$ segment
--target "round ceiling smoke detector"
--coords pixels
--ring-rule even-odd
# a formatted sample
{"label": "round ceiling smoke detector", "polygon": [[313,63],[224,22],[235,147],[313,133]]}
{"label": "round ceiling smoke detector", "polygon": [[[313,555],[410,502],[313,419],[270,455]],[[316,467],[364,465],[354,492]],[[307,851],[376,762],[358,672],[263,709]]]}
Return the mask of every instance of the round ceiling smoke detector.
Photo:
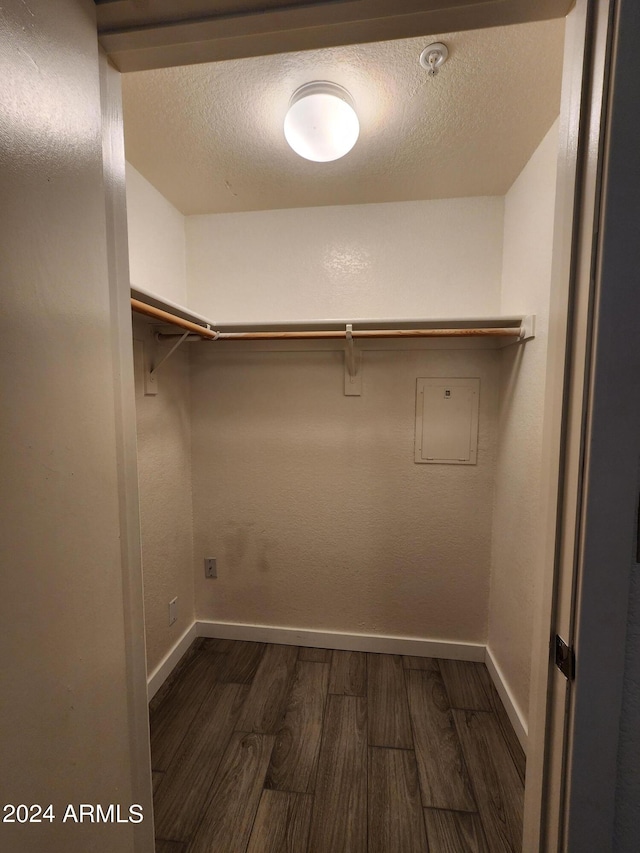
{"label": "round ceiling smoke detector", "polygon": [[354,146],[359,136],[359,122],[352,97],[347,90],[337,84],[325,81],[318,81],[305,84],[296,90],[292,96],[284,123],[284,135],[291,148],[303,158],[317,162],[327,162],[339,159],[348,153]]}
{"label": "round ceiling smoke detector", "polygon": [[422,50],[419,59],[420,65],[427,70],[429,76],[433,77],[437,75],[441,66],[445,63],[449,54],[448,49],[444,43],[433,43]]}

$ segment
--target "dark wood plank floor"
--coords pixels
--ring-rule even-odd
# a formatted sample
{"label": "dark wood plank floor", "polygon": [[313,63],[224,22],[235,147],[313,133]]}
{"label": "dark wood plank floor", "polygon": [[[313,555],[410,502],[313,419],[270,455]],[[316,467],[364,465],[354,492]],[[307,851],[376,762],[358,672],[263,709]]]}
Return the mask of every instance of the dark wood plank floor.
{"label": "dark wood plank floor", "polygon": [[199,639],[150,705],[155,822],[157,850],[168,853],[520,853],[524,788],[524,756],[484,664],[327,650],[237,641]]}

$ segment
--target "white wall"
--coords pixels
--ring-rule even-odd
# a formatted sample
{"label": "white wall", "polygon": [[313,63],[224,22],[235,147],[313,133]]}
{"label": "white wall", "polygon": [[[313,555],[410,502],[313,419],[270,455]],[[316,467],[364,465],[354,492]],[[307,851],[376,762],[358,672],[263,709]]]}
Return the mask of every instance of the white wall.
{"label": "white wall", "polygon": [[[193,536],[191,482],[191,440],[189,358],[186,347],[173,354],[158,371],[158,395],[144,395],[144,347],[147,361],[161,357],[163,349],[154,342],[149,323],[137,316],[134,325],[138,465],[147,659],[147,670],[151,674],[194,620]],[[137,171],[127,164],[127,208],[131,282],[182,304],[186,303],[184,217]],[[168,619],[168,602],[178,596],[178,620],[170,627]]]}
{"label": "white wall", "polygon": [[141,834],[153,849],[149,808],[144,825],[62,823],[67,803],[121,803],[127,812],[135,788],[134,744],[137,734],[131,715],[132,696],[125,642],[127,615],[123,585],[124,548],[121,544],[117,385],[107,254],[98,53],[94,4],[88,0],[35,1],[3,4],[0,22],[2,85],[0,89],[0,235],[2,263],[2,312],[7,321],[1,335],[2,439],[2,592],[0,610],[4,670],[0,708],[2,747],[0,774],[1,803],[54,804],[54,823],[0,824],[0,849],[17,853],[46,850],[50,853],[130,853]]}
{"label": "white wall", "polygon": [[[191,474],[191,431],[189,357],[187,351],[175,352],[158,372],[158,395],[144,396],[144,364],[142,347],[152,348],[154,344],[149,325],[138,319],[134,323],[134,341],[139,482],[147,662],[147,670],[151,674],[194,620],[193,536]],[[178,596],[178,620],[170,626],[168,620],[168,602]]]}
{"label": "white wall", "polygon": [[343,318],[459,317],[499,313],[502,257],[502,197],[473,198],[251,212],[187,217],[187,287],[190,307],[219,322]]}
{"label": "white wall", "polygon": [[[492,350],[365,351],[362,397],[344,397],[343,354],[335,351],[263,352],[224,344],[216,348],[195,344],[192,353],[193,485],[197,615],[204,619],[285,627],[484,643],[486,637],[496,425],[498,353]],[[414,464],[415,378],[427,376],[480,376],[480,447],[476,466]],[[205,556],[218,558],[218,580],[205,580],[200,567]]]}
{"label": "white wall", "polygon": [[126,193],[129,239],[129,258],[131,283],[182,305],[186,303],[185,233],[184,216],[130,164],[126,163]]}
{"label": "white wall", "polygon": [[[488,350],[367,351],[363,358],[363,392],[360,398],[343,396],[343,353],[300,346],[296,352],[258,351],[248,348],[192,346],[193,488],[197,614],[200,618],[288,627],[407,636],[476,643],[486,640],[498,353]],[[259,321],[302,317],[487,315],[498,311],[502,249],[502,199],[480,198],[189,217],[187,221],[188,288],[191,306],[218,319]],[[416,465],[414,459],[415,378],[436,375],[481,377],[481,442],[477,467]],[[206,581],[200,566],[204,556],[218,557],[219,580]]]}
{"label": "white wall", "polygon": [[536,313],[536,338],[522,346],[505,349],[502,354],[498,449],[496,471],[493,530],[491,591],[489,610],[489,647],[527,727],[533,610],[539,549],[541,544],[540,481],[544,397],[558,132],[557,121],[549,131],[505,197],[504,220],[504,251],[501,304],[503,313]]}

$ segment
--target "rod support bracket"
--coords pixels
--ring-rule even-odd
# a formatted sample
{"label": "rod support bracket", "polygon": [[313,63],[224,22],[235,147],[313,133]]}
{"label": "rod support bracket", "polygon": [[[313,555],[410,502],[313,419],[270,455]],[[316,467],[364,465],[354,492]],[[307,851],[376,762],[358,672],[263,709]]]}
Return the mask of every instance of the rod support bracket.
{"label": "rod support bracket", "polygon": [[163,357],[158,361],[154,365],[149,372],[153,378],[161,365],[167,361],[172,354],[176,351],[189,335],[190,331],[185,331],[169,350],[165,353]]}
{"label": "rod support bracket", "polygon": [[518,345],[535,338],[535,329],[536,315],[523,315],[519,330],[514,329],[515,339],[503,344],[501,348]]}
{"label": "rod support bracket", "polygon": [[523,342],[535,338],[535,327],[536,315],[525,315],[522,320],[519,342]]}
{"label": "rod support bracket", "polygon": [[353,335],[353,324],[350,323],[345,326],[345,335],[346,345],[345,347],[344,394],[348,396],[360,396],[362,392],[362,380],[361,371],[362,353],[355,349]]}

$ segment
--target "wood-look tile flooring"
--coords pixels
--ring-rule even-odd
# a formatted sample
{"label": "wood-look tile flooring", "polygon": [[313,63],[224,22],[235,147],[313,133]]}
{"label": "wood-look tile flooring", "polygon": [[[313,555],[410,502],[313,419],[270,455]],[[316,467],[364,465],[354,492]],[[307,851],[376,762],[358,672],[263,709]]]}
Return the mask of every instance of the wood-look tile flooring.
{"label": "wood-look tile flooring", "polygon": [[484,665],[425,658],[316,649],[238,641],[199,639],[150,705],[150,718],[157,853],[434,853],[516,853],[521,850],[525,758]]}

